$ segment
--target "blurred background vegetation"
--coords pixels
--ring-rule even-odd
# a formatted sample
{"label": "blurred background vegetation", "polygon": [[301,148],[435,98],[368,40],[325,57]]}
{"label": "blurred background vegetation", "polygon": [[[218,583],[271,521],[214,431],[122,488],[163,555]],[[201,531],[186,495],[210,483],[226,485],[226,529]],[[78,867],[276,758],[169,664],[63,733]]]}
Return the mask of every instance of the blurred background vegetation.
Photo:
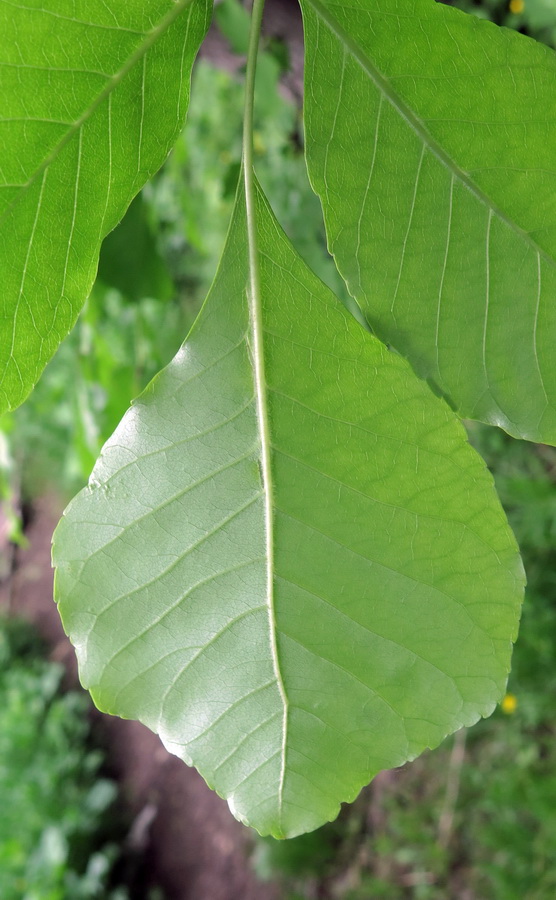
{"label": "blurred background vegetation", "polygon": [[138,893],[135,889],[142,877],[140,860],[131,858],[120,840],[128,824],[117,805],[118,786],[103,774],[103,753],[92,744],[88,714],[90,703],[84,691],[62,690],[64,668],[58,663],[46,660],[46,649],[32,627],[21,620],[2,617],[0,621],[0,897],[4,900],[101,900],[161,900],[156,890]]}
{"label": "blurred background vegetation", "polygon": [[[288,843],[257,839],[252,862],[261,878],[278,879],[285,900],[399,898],[422,900],[553,900],[556,889],[556,449],[517,442],[496,429],[469,423],[470,439],[487,461],[523,552],[528,578],[527,597],[506,698],[492,717],[402,769],[382,774],[335,823]],[[13,542],[24,540],[13,497],[30,505],[47,490],[67,498],[84,484],[99,451],[133,398],[177,350],[211,284],[226,233],[240,167],[242,102],[241,63],[232,75],[202,61],[196,66],[188,124],[163,170],[134,202],[124,220],[103,245],[97,282],[73,333],[61,348],[30,398],[19,410],[0,419],[0,498]],[[73,900],[77,898],[127,899],[128,887],[117,886],[118,836],[113,834],[115,784],[101,775],[100,753],[91,747],[83,695],[60,692],[61,667],[44,661],[38,643],[21,625],[3,620],[0,624],[0,897],[4,900]],[[319,203],[309,187],[304,165],[301,112],[280,90],[280,77],[289,64],[286,45],[267,40],[260,65],[256,109],[255,149],[258,175],[280,222],[303,257],[349,306],[350,300],[326,250]],[[556,46],[556,0],[463,0],[452,4]],[[247,15],[236,0],[224,0],[216,9],[216,22],[238,55],[245,51]]]}

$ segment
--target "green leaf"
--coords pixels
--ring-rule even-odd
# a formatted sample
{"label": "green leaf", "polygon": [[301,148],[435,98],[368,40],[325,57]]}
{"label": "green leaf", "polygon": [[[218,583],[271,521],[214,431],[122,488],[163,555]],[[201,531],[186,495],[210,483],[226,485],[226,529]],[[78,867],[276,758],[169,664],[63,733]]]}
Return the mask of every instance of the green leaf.
{"label": "green leaf", "polygon": [[0,412],[16,407],[26,397],[58,345],[72,327],[94,281],[101,239],[116,226],[134,195],[163,162],[183,124],[188,103],[190,68],[208,24],[208,0],[132,0],[123,4],[108,0],[34,0],[27,5],[4,0],[0,3],[0,205],[2,294],[0,301]]}
{"label": "green leaf", "polygon": [[556,57],[550,49],[522,36],[429,0],[302,0],[306,37],[306,146],[310,178],[323,203],[330,249],[344,278],[376,333],[410,360],[416,372],[443,391],[460,415],[502,426],[513,435],[556,444],[556,368],[554,361],[556,270]]}
{"label": "green leaf", "polygon": [[488,473],[453,413],[411,371],[408,364],[364,330],[301,261],[257,193],[259,292],[249,303],[250,279],[245,203],[240,191],[219,272],[197,322],[174,360],[150,383],[105,446],[87,488],[69,505],[55,535],[56,592],[63,623],[78,652],[81,678],[102,710],[146,722],[172,751],[196,767],[229,803],[234,815],[261,831],[281,838],[309,830],[336,816],[341,801],[352,800],[379,769],[400,765],[456,729],[490,713],[503,693],[519,614],[523,577],[517,550]]}

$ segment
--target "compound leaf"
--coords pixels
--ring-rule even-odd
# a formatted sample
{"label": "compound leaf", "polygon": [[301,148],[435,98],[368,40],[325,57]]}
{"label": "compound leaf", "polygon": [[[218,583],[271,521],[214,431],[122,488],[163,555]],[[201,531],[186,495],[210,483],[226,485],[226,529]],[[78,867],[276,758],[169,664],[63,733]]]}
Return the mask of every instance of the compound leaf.
{"label": "compound leaf", "polygon": [[188,104],[190,67],[208,25],[209,0],[129,0],[125,3],[103,0],[31,0],[26,4],[0,0],[0,202],[2,291],[0,301],[0,412],[16,407],[28,394],[51,356],[73,325],[94,281],[102,238],[118,223],[134,195],[162,164],[182,126]]}
{"label": "compound leaf", "polygon": [[69,506],[55,534],[56,592],[63,623],[77,650],[81,676],[101,710],[146,722],[172,751],[196,767],[229,803],[234,815],[261,831],[281,838],[312,829],[336,815],[341,801],[351,800],[379,769],[402,764],[456,729],[490,713],[503,693],[519,614],[523,577],[517,550],[488,473],[454,414],[411,370],[407,362],[363,329],[298,257],[258,192],[257,196],[259,291],[251,294],[245,202],[240,191],[219,271],[199,318],[178,354],[136,401],[104,448],[88,485]]}
{"label": "compound leaf", "polygon": [[552,50],[523,36],[428,0],[302,0],[306,38],[306,144],[310,178],[322,200],[331,252],[352,293],[377,334],[409,359],[416,371],[443,392],[460,415],[499,425],[515,436],[556,444],[556,368],[554,361],[556,323],[556,56]]}

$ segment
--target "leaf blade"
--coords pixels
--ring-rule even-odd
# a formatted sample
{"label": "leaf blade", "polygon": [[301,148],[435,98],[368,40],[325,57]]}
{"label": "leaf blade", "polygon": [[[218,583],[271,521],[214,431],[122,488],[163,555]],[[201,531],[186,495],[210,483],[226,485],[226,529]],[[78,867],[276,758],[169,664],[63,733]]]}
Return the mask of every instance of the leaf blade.
{"label": "leaf blade", "polygon": [[74,15],[74,8],[36,9],[3,3],[0,9],[1,90],[7,115],[0,129],[0,218],[3,234],[0,262],[4,278],[0,323],[0,408],[9,410],[23,401],[61,340],[68,334],[94,281],[101,240],[116,225],[135,194],[162,163],[185,119],[191,64],[208,25],[208,5],[201,0],[179,0],[178,4],[160,0],[149,4],[127,4],[125,11],[100,3],[82,5],[83,18]]}
{"label": "leaf blade", "polygon": [[[339,268],[376,333],[406,356],[417,372],[444,393],[461,415],[499,425],[518,437],[552,442],[556,439],[555,380],[549,350],[555,325],[552,302],[556,252],[550,129],[534,110],[543,109],[549,122],[554,104],[555,57],[548,48],[429,0],[419,0],[403,8],[393,0],[385,0],[370,9],[365,5],[306,0],[302,3],[306,33],[306,100],[307,160],[312,183],[322,200],[330,247]],[[350,160],[352,172],[346,175],[345,158]]]}
{"label": "leaf blade", "polygon": [[82,678],[104,710],[139,718],[160,734],[167,747],[195,766],[229,803],[236,816],[264,833],[290,837],[336,816],[341,801],[351,800],[381,767],[399,765],[456,728],[490,712],[503,691],[518,617],[523,578],[515,545],[485,469],[452,413],[410,371],[408,365],[362,329],[296,256],[259,193],[256,201],[272,485],[273,546],[269,551],[264,509],[270,493],[259,468],[263,451],[255,388],[245,206],[240,192],[222,265],[197,323],[174,361],[150,384],[106,446],[89,485],[70,506],[55,535],[56,592],[64,625],[77,648]]}

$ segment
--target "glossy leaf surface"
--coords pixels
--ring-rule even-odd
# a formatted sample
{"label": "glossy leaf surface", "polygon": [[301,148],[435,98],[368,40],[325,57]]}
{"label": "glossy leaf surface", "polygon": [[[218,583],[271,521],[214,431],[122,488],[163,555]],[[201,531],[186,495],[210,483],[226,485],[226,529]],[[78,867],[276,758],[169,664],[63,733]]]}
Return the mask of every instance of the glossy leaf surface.
{"label": "glossy leaf surface", "polygon": [[0,304],[0,412],[18,405],[26,397],[58,345],[72,327],[95,278],[101,239],[118,223],[134,195],[163,162],[183,124],[189,96],[189,78],[193,60],[208,25],[208,0],[131,0],[125,3],[101,0],[61,0],[23,5],[4,0],[0,4],[0,230],[0,271],[3,277]]}
{"label": "glossy leaf surface", "polygon": [[[378,770],[403,763],[456,729],[490,713],[503,692],[519,613],[523,578],[516,547],[488,473],[453,413],[412,373],[408,364],[360,327],[294,252],[259,193],[257,206],[260,295],[248,301],[249,270],[245,207],[240,194],[219,272],[197,322],[176,357],[137,400],[103,450],[88,487],[70,504],[55,534],[56,592],[64,625],[78,652],[81,678],[102,710],[145,721],[172,751],[194,765],[227,801],[236,816],[263,832],[285,837],[309,830],[336,816],[341,801],[351,800]],[[263,365],[256,361],[255,316],[263,316]]]}
{"label": "glossy leaf surface", "polygon": [[350,289],[376,333],[408,358],[418,373],[439,387],[461,415],[500,425],[515,436],[556,444],[556,303],[556,57],[553,51],[523,36],[428,0],[302,0],[306,33],[306,145],[310,178],[323,203],[330,248]]}

